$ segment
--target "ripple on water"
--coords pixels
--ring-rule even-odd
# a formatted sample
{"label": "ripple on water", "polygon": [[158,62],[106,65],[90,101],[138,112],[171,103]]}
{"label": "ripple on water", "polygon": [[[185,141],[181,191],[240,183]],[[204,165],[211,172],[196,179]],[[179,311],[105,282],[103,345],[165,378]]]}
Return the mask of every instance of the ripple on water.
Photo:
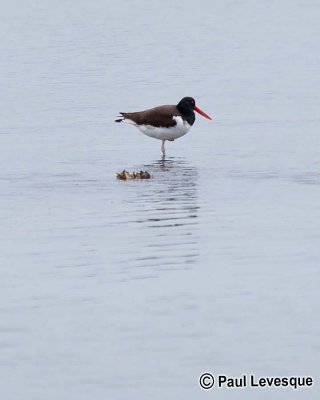
{"label": "ripple on water", "polygon": [[[111,222],[114,227],[118,225],[123,230],[126,225],[129,233],[126,239],[126,252],[118,255],[117,260],[120,274],[130,271],[136,276],[138,271],[147,269],[155,271],[170,269],[182,269],[189,268],[198,258],[198,214],[199,210],[197,188],[198,174],[197,169],[184,159],[170,158],[166,160],[158,160],[150,164],[140,165],[136,169],[146,169],[154,176],[149,182],[130,182],[125,189],[126,197],[122,202],[122,206]],[[123,182],[119,182],[122,190],[123,190]]]}

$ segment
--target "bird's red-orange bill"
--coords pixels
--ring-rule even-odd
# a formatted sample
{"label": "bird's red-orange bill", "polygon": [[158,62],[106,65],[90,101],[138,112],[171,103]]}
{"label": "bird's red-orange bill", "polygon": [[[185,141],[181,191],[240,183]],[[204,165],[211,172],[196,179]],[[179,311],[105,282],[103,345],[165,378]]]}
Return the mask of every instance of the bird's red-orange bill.
{"label": "bird's red-orange bill", "polygon": [[194,110],[204,117],[210,120],[212,120],[212,118],[198,107],[196,106],[194,106]]}

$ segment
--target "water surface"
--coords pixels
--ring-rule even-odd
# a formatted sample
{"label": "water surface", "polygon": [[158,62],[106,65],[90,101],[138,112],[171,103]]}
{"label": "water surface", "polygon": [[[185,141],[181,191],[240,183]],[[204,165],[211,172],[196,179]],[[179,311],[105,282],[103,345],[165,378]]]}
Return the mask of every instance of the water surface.
{"label": "water surface", "polygon": [[[0,142],[0,217],[1,221],[0,356],[1,396],[7,400],[102,399],[145,399],[244,398],[258,398],[255,390],[203,392],[196,381],[203,371],[239,376],[244,373],[260,375],[309,375],[319,378],[319,222],[320,218],[319,127],[319,5],[315,2],[216,2],[147,2],[143,0],[126,3],[108,2],[10,2],[3,7],[0,28],[2,40]],[[118,111],[133,111],[165,103],[175,103],[188,94],[195,97],[200,107],[215,118],[211,123],[199,116],[189,135],[167,145],[167,159],[160,158],[160,142],[144,136],[132,127],[113,123]],[[259,391],[259,399],[318,398],[318,382],[314,388],[302,390],[276,389]],[[123,170],[149,170],[154,177],[149,181],[116,181],[115,174]]]}

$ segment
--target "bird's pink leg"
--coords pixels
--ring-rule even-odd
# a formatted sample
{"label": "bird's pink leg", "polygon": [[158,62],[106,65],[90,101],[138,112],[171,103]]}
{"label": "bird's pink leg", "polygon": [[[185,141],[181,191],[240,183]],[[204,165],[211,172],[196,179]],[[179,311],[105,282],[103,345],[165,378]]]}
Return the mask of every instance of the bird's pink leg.
{"label": "bird's pink leg", "polygon": [[165,140],[162,140],[162,144],[161,149],[163,156],[165,156]]}

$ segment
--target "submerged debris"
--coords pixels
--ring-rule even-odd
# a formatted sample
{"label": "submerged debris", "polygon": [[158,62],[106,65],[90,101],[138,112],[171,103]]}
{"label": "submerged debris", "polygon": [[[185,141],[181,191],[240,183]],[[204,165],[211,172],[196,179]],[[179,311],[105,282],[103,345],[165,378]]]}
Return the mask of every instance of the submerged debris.
{"label": "submerged debris", "polygon": [[133,172],[129,172],[125,170],[123,170],[123,171],[116,174],[117,179],[123,180],[142,179],[149,179],[151,178],[151,174],[147,171]]}

